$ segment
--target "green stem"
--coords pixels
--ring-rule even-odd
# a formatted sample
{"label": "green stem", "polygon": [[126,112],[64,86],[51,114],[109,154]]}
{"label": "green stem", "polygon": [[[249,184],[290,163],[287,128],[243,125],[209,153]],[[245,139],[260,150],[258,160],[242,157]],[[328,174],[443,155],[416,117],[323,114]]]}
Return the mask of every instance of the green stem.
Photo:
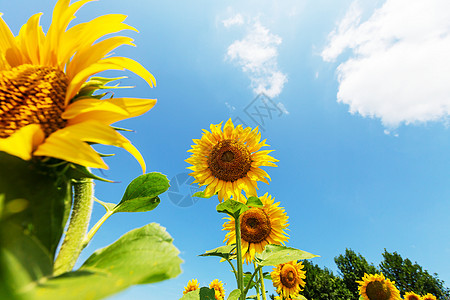
{"label": "green stem", "polygon": [[[258,269],[262,267],[256,267],[259,268],[255,270],[252,275],[247,285],[244,290],[244,295],[247,295],[248,291],[250,288],[251,283],[253,279],[257,274],[258,273]],[[255,280],[256,282],[256,279]]]}
{"label": "green stem", "polygon": [[243,266],[242,257],[241,240],[241,236],[240,219],[238,216],[235,220],[236,243],[237,261],[237,265],[238,281],[237,279],[238,288],[241,292],[240,298],[241,300],[245,300],[246,296],[245,298],[243,283]]}
{"label": "green stem", "polygon": [[92,211],[93,203],[94,185],[93,180],[89,178],[86,178],[72,183],[74,192],[72,212],[67,231],[59,253],[55,261],[54,268],[54,275],[58,275],[72,270],[83,248],[83,241],[85,238],[89,223]]}
{"label": "green stem", "polygon": [[266,296],[264,283],[264,279],[263,275],[262,268],[259,268],[259,275],[261,287],[262,297],[263,300],[266,300]]}
{"label": "green stem", "polygon": [[[255,288],[256,292],[257,300],[260,300],[260,298],[259,285],[257,284],[256,283]],[[257,266],[255,261],[253,262],[254,266],[254,272],[257,273]],[[255,281],[258,282],[258,276],[256,276]]]}
{"label": "green stem", "polygon": [[103,224],[114,212],[113,210],[109,210],[111,211],[107,211],[103,217],[90,229],[87,235],[84,239],[82,245],[83,243],[83,248],[85,248],[96,233],[98,230]]}

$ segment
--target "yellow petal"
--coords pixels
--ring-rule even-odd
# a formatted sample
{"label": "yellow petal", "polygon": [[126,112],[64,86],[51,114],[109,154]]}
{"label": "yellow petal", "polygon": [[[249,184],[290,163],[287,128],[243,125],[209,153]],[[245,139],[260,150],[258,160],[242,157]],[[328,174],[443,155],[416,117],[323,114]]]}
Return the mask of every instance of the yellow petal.
{"label": "yellow petal", "polygon": [[111,51],[119,46],[124,45],[135,45],[132,43],[133,39],[132,38],[120,36],[116,36],[102,41],[83,50],[78,50],[74,57],[68,65],[66,71],[66,73],[69,79],[74,77],[75,74],[84,69],[90,65],[97,62],[103,58]]}
{"label": "yellow petal", "polygon": [[39,146],[35,153],[36,156],[44,156],[53,157],[88,167],[96,168],[109,169],[95,150],[85,142],[75,139],[70,139],[64,134],[54,134],[62,132],[60,131],[56,132],[48,137],[43,144]]}
{"label": "yellow petal", "polygon": [[12,155],[22,158],[23,160],[27,160],[31,159],[33,151],[35,150],[37,146],[43,142],[45,136],[40,126],[36,124],[32,124],[21,128],[9,137],[0,139],[0,150]]}
{"label": "yellow petal", "polygon": [[138,32],[135,28],[126,24],[122,23],[126,18],[126,15],[118,14],[110,14],[106,15],[100,16],[88,22],[78,24],[67,30],[62,37],[61,47],[59,50],[61,56],[60,58],[62,62],[68,61],[70,57],[72,57],[75,52],[80,52],[84,53],[89,50],[89,49],[94,42],[105,35],[125,30],[132,30]]}
{"label": "yellow petal", "polygon": [[[63,140],[76,140],[86,142],[96,143],[120,147],[126,150],[136,158],[140,164],[144,173],[145,173],[145,163],[141,155],[137,149],[124,137],[109,126],[97,121],[85,121],[87,122],[80,123],[66,127],[53,133],[47,140],[51,137],[57,138]],[[69,158],[64,160],[72,161]],[[73,151],[77,151],[76,147]],[[97,153],[96,156],[100,157]],[[48,153],[44,154],[48,156]]]}
{"label": "yellow petal", "polygon": [[91,98],[93,99],[82,99],[70,104],[62,115],[63,119],[68,119],[70,125],[91,120],[96,120],[109,125],[115,122],[125,119],[141,115],[151,109],[156,103],[156,99],[121,98],[116,98],[101,100]]}
{"label": "yellow petal", "polygon": [[22,57],[17,46],[14,36],[8,26],[1,17],[4,14],[0,13],[0,52],[4,55],[10,66],[17,66],[22,64]]}
{"label": "yellow petal", "polygon": [[40,17],[43,13],[39,13],[34,15],[29,19],[27,23],[23,25],[21,29],[17,38],[22,53],[24,57],[23,63],[28,63],[38,65],[40,64],[40,54],[43,42],[45,38],[42,28],[39,24]]}
{"label": "yellow petal", "polygon": [[71,81],[67,89],[65,101],[66,105],[76,94],[79,90],[83,83],[91,76],[100,72],[108,70],[122,70],[127,69],[135,73],[141,77],[148,82],[150,86],[154,86],[156,83],[155,79],[151,73],[147,71],[144,67],[137,62],[131,59],[123,57],[110,57],[93,64],[81,71],[76,74]]}

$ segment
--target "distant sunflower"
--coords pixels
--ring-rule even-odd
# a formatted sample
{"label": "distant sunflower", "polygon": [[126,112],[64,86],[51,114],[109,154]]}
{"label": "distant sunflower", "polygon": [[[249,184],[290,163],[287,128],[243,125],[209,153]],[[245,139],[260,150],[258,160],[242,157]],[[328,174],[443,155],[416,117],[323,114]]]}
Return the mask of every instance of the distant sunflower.
{"label": "distant sunflower", "polygon": [[422,297],[419,295],[413,292],[409,292],[405,293],[405,294],[403,298],[405,300],[422,300]]}
{"label": "distant sunflower", "polygon": [[223,283],[217,279],[215,279],[210,283],[209,288],[214,289],[215,291],[215,299],[218,300],[223,300],[225,297],[225,291],[223,287]]}
{"label": "distant sunflower", "polygon": [[197,280],[198,279],[194,279],[190,280],[185,288],[185,291],[184,289],[183,294],[185,294],[189,292],[194,291],[198,289],[199,289],[199,284]]}
{"label": "distant sunflower", "polygon": [[356,281],[359,285],[359,292],[364,300],[401,300],[400,294],[399,290],[395,287],[395,283],[393,280],[391,283],[390,279],[386,279],[382,273],[373,275],[365,274],[361,281]]}
{"label": "distant sunflower", "polygon": [[302,289],[306,284],[304,280],[302,280],[306,278],[306,271],[302,270],[304,266],[301,262],[292,261],[287,263],[278,265],[272,270],[271,275],[273,285],[276,289],[277,293],[285,298],[293,298],[297,297]]}
{"label": "distant sunflower", "polygon": [[132,45],[132,38],[121,36],[110,37],[96,42],[105,35],[128,29],[138,31],[132,27],[123,23],[127,16],[118,14],[108,14],[67,29],[77,10],[86,3],[93,0],[82,0],[70,4],[70,0],[59,0],[55,5],[51,24],[46,35],[39,24],[41,13],[33,15],[21,29],[16,38],[0,16],[0,150],[29,161],[32,157],[52,157],[88,167],[107,168],[99,154],[90,147],[92,143],[111,145],[123,148],[131,153],[145,171],[145,163],[139,151],[125,138],[109,125],[115,122],[143,114],[154,106],[157,100],[151,99],[119,98],[100,100],[101,96],[94,96],[92,92],[97,88],[106,88],[101,83],[85,82],[93,75],[106,70],[130,70],[146,80],[152,87],[155,83],[155,78],[142,66],[130,58],[109,56],[111,51],[121,45]]}
{"label": "distant sunflower", "polygon": [[[267,244],[284,244],[289,238],[285,230],[288,226],[288,216],[282,207],[279,207],[279,202],[274,203],[274,199],[267,193],[259,198],[263,204],[262,208],[251,207],[240,216],[242,256],[247,263],[252,262],[256,253],[261,253]],[[228,221],[223,224],[223,230],[228,231],[225,236],[224,242],[228,244],[236,244],[235,223],[233,217],[225,217]]]}
{"label": "distant sunflower", "polygon": [[427,295],[422,296],[421,300],[437,300],[437,297],[429,293],[425,294]]}
{"label": "distant sunflower", "polygon": [[270,176],[259,167],[264,166],[277,166],[273,163],[279,161],[268,155],[272,150],[266,150],[260,151],[260,147],[267,146],[266,140],[260,141],[261,135],[256,127],[253,131],[250,127],[243,129],[241,124],[235,128],[230,118],[221,130],[222,123],[216,125],[211,124],[210,128],[211,132],[205,130],[201,139],[194,139],[192,149],[187,151],[193,153],[186,161],[194,166],[187,167],[195,172],[190,174],[201,186],[207,185],[204,192],[207,197],[214,195],[217,191],[219,201],[231,197],[239,201],[243,189],[247,197],[256,196],[257,181],[262,181],[268,184],[267,177],[270,181]]}

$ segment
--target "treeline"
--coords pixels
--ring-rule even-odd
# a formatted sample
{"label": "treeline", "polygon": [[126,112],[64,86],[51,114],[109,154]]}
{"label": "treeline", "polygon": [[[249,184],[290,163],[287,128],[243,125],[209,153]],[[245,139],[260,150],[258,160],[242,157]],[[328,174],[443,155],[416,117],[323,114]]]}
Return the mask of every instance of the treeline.
{"label": "treeline", "polygon": [[338,275],[333,274],[331,270],[323,268],[306,260],[303,262],[306,273],[306,285],[304,291],[300,293],[309,300],[358,300],[359,296],[357,280],[361,280],[365,273],[373,274],[382,272],[386,277],[395,282],[396,286],[400,291],[401,295],[411,291],[417,294],[422,295],[429,293],[433,294],[440,300],[445,300],[450,299],[450,289],[444,286],[444,282],[438,278],[438,273],[430,274],[415,262],[414,264],[408,259],[404,259],[396,252],[391,253],[385,250],[383,254],[383,260],[377,267],[369,263],[360,253],[356,254],[352,249],[346,249],[345,254],[337,256],[334,260],[339,270]]}

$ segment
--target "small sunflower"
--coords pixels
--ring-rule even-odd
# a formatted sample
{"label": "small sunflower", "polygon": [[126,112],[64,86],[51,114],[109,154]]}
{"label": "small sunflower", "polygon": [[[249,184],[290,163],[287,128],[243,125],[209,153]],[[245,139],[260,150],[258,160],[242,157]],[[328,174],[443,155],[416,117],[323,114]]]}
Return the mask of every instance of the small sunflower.
{"label": "small sunflower", "polygon": [[218,300],[223,300],[225,297],[225,291],[223,287],[223,283],[217,279],[215,279],[210,283],[209,288],[214,289],[215,291],[215,299]]}
{"label": "small sunflower", "polygon": [[134,156],[145,172],[145,163],[139,151],[110,125],[117,121],[143,114],[154,106],[157,100],[151,99],[119,98],[101,100],[99,96],[92,93],[97,88],[106,88],[101,84],[96,84],[91,81],[86,82],[92,75],[108,70],[130,70],[146,80],[151,87],[155,84],[155,78],[142,66],[130,58],[109,56],[109,52],[122,45],[133,45],[131,37],[115,36],[98,41],[102,36],[124,30],[137,30],[123,23],[126,15],[114,14],[104,15],[87,22],[68,28],[69,23],[75,18],[74,14],[82,5],[93,0],[82,0],[70,4],[70,0],[59,0],[55,5],[51,24],[46,35],[39,24],[41,12],[32,16],[15,37],[4,20],[0,17],[0,150],[29,161],[32,157],[51,157],[88,167],[107,168],[100,155],[89,146],[93,143],[111,145],[124,148]]}
{"label": "small sunflower", "polygon": [[403,299],[408,300],[422,300],[422,297],[419,295],[413,292],[408,292],[404,295]]}
{"label": "small sunflower", "polygon": [[302,270],[304,266],[301,262],[292,261],[287,263],[278,265],[272,270],[271,275],[273,285],[276,289],[277,293],[285,298],[293,298],[297,297],[302,289],[306,284],[304,280],[302,280],[306,278],[306,271]]}
{"label": "small sunflower", "polygon": [[[247,263],[252,262],[256,253],[261,253],[267,244],[276,244],[281,245],[289,239],[288,234],[284,231],[288,226],[288,216],[282,207],[279,207],[279,202],[274,203],[274,199],[267,193],[259,198],[263,204],[263,208],[258,208],[252,207],[240,216],[242,256]],[[233,217],[226,217],[227,221],[223,226],[223,230],[230,231],[226,233],[224,241],[229,245],[236,243],[235,224]]]}
{"label": "small sunflower", "polygon": [[427,295],[422,296],[421,300],[437,300],[437,297],[429,293],[425,294]]}
{"label": "small sunflower", "polygon": [[185,288],[185,291],[184,289],[183,294],[185,294],[189,292],[194,291],[198,289],[199,289],[199,284],[197,280],[198,279],[194,279],[190,280]]}
{"label": "small sunflower", "polygon": [[277,166],[273,163],[279,161],[267,154],[274,150],[264,150],[260,151],[260,147],[267,146],[266,140],[260,141],[261,135],[256,127],[253,131],[250,127],[243,129],[242,124],[235,127],[230,118],[221,130],[222,123],[216,125],[211,124],[210,128],[211,132],[205,130],[201,139],[194,139],[192,149],[187,151],[193,153],[186,161],[194,166],[187,167],[195,172],[190,174],[201,186],[207,185],[204,192],[206,197],[213,196],[217,191],[219,201],[231,197],[239,201],[243,189],[247,197],[256,196],[257,181],[262,181],[268,184],[267,177],[270,181],[269,175],[259,167],[264,166]]}
{"label": "small sunflower", "polygon": [[365,274],[361,281],[356,281],[359,285],[359,292],[364,300],[401,300],[400,293],[396,287],[394,281],[391,282],[390,279],[386,279],[382,273],[373,275]]}

